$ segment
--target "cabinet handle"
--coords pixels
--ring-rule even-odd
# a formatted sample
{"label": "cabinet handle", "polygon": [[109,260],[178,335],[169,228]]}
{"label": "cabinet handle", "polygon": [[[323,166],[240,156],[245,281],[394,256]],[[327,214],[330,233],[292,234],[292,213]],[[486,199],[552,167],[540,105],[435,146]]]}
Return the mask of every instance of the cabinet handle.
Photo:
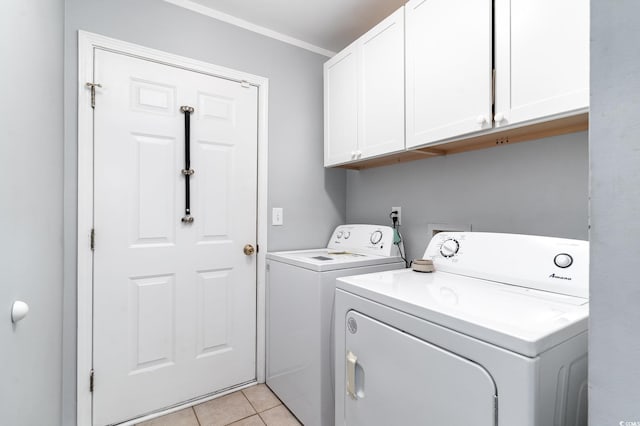
{"label": "cabinet handle", "polygon": [[356,158],[361,158],[362,154],[362,153],[361,151],[357,151],[356,156],[358,157]]}
{"label": "cabinet handle", "polygon": [[355,159],[356,155],[356,153],[357,152],[353,151],[351,153],[351,159]]}
{"label": "cabinet handle", "polygon": [[499,123],[505,119],[504,114],[502,113],[496,113],[494,117],[494,121],[497,123]]}
{"label": "cabinet handle", "polygon": [[481,115],[479,115],[476,120],[479,125],[483,125],[487,120],[485,116]]}

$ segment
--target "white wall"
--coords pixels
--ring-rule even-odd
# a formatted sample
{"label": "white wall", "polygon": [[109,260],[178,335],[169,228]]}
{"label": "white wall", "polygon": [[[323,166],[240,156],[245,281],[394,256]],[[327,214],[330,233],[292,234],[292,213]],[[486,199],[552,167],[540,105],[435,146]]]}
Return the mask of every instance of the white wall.
{"label": "white wall", "polygon": [[284,207],[285,226],[269,228],[269,250],[294,249],[325,245],[334,227],[344,221],[345,203],[345,172],[341,170],[324,170],[322,166],[323,151],[322,64],[327,58],[256,34],[177,7],[159,0],[66,0],[65,47],[65,275],[64,366],[64,424],[73,424],[75,417],[75,332],[76,204],[77,138],[76,134],[77,118],[77,30],[84,30],[269,78],[269,206]]}
{"label": "white wall", "polygon": [[640,253],[640,53],[638,46],[640,35],[640,4],[634,0],[591,0],[591,94],[590,139],[591,192],[590,217],[591,222],[590,313],[589,353],[590,409],[589,419],[591,425],[626,425],[621,422],[640,422],[640,277],[637,266]]}
{"label": "white wall", "polygon": [[[63,0],[4,1],[0,18],[0,51],[2,55],[0,70],[0,196],[2,207],[0,226],[0,334],[0,424],[13,426],[52,425],[59,423],[61,404],[62,275],[63,117]],[[32,310],[25,319],[13,326],[10,317],[11,304],[16,298],[27,302]]]}
{"label": "white wall", "polygon": [[427,227],[429,223],[471,224],[474,231],[515,233],[587,239],[588,233],[587,213],[588,205],[588,152],[586,131],[572,134],[447,156],[431,158],[408,163],[360,171],[349,171],[347,175],[347,221],[390,224],[388,215],[392,206],[402,206],[402,230],[409,259],[422,257],[427,243]]}

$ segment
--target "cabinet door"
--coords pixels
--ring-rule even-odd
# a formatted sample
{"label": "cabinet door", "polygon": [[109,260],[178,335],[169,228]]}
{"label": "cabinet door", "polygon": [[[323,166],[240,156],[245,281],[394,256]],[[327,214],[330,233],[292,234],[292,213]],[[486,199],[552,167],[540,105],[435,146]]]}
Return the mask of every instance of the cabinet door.
{"label": "cabinet door", "polygon": [[324,142],[325,166],[329,166],[347,162],[355,158],[355,152],[357,148],[358,126],[358,86],[357,71],[358,65],[356,44],[354,43],[328,61],[324,65],[324,107],[325,123]]}
{"label": "cabinet door", "polygon": [[496,422],[496,389],[493,379],[485,369],[479,365],[414,337],[355,311],[349,311],[346,317],[346,352],[343,359],[347,359],[345,385],[335,388],[347,390],[336,397],[344,399],[344,425],[356,426],[418,425],[449,426],[494,426]]}
{"label": "cabinet door", "polygon": [[496,127],[583,110],[589,105],[589,0],[496,0],[496,120]]}
{"label": "cabinet door", "polygon": [[358,40],[360,53],[360,65],[359,128],[358,151],[360,158],[364,158],[404,150],[404,8],[400,8]]}
{"label": "cabinet door", "polygon": [[406,121],[407,148],[419,146],[485,129],[491,128],[492,80],[492,0],[411,0],[406,5],[406,82],[407,86]]}

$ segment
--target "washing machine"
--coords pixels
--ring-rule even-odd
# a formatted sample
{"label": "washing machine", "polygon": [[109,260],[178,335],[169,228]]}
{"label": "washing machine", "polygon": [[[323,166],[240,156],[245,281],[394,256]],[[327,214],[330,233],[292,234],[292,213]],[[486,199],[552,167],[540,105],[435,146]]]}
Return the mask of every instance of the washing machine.
{"label": "washing machine", "polygon": [[267,309],[266,354],[267,358],[266,383],[305,426],[331,426],[334,420],[332,320],[336,277],[404,268],[406,263],[400,257],[400,245],[394,243],[394,230],[389,226],[355,224],[338,226],[333,233],[326,248],[267,253]]}
{"label": "washing machine", "polygon": [[335,309],[335,424],[353,426],[423,425],[446,426],[581,426],[587,424],[587,332],[588,310],[588,241],[507,234],[477,233],[440,233],[433,237],[423,257],[434,261],[435,273],[422,273],[407,269],[339,278],[336,284]]}

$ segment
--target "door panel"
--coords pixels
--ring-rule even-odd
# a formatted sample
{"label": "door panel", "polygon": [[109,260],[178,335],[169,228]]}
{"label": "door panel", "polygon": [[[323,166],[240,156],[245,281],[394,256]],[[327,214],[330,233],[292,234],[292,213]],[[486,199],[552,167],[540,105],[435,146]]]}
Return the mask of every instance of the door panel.
{"label": "door panel", "polygon": [[496,113],[505,118],[496,122],[496,126],[503,126],[583,109],[589,107],[589,0],[567,0],[560,2],[549,0],[497,0],[495,4],[496,17]]}
{"label": "door panel", "polygon": [[400,151],[404,149],[404,21],[404,7],[395,12],[363,36],[357,42],[360,47],[360,78],[359,109],[361,116],[358,120],[359,125],[358,148],[363,158]]}
{"label": "door panel", "polygon": [[353,159],[352,153],[357,149],[358,137],[358,64],[356,43],[354,43],[332,58],[324,64],[324,97],[325,101],[324,110],[325,120],[324,165],[329,166],[347,162]]}
{"label": "door panel", "polygon": [[407,148],[423,145],[449,138],[492,128],[492,2],[488,0],[410,0],[406,6],[406,46],[407,116],[406,120]]}
{"label": "door panel", "polygon": [[495,426],[496,387],[493,380],[487,371],[477,364],[425,342],[355,311],[349,311],[346,318],[346,353],[341,355],[345,358],[351,353],[358,358],[353,367],[353,388],[356,398],[343,394],[345,405],[345,424],[350,426],[417,425],[442,426]]}
{"label": "door panel", "polygon": [[[240,83],[97,49],[95,56],[95,78],[102,86],[94,113],[95,138],[94,217],[96,244],[94,255],[94,352],[95,387],[93,396],[94,424],[101,425],[119,422],[255,379],[256,259],[243,254],[242,246],[256,243],[257,173],[257,89]],[[191,203],[192,224],[181,223],[185,208],[184,160],[184,117],[179,109],[183,104],[195,107],[191,122]]]}

